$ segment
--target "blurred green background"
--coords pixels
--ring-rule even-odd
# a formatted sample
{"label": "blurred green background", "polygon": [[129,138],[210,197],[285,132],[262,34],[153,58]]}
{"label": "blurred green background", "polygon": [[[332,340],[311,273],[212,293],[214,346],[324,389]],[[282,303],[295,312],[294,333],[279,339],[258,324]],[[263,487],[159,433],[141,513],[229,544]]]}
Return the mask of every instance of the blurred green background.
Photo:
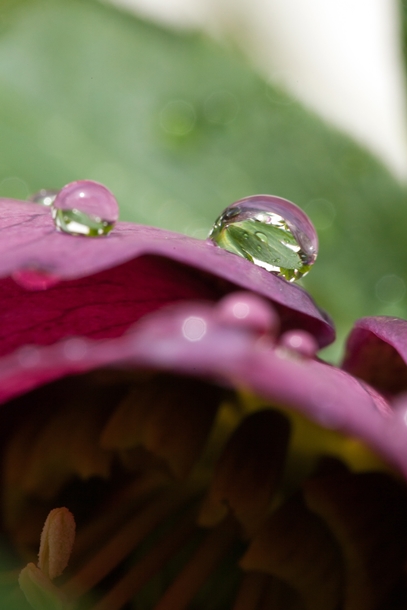
{"label": "blurred green background", "polygon": [[354,319],[365,315],[384,314],[406,317],[407,192],[373,157],[274,87],[266,84],[236,50],[220,46],[202,35],[177,35],[93,0],[0,0],[0,197],[24,198],[43,187],[58,188],[75,179],[90,178],[106,184],[115,194],[120,204],[121,219],[156,225],[204,238],[220,211],[235,200],[256,193],[273,193],[290,199],[308,212],[318,229],[320,244],[319,262],[303,283],[318,303],[332,315],[338,328],[338,345],[327,352],[327,358],[336,359]]}

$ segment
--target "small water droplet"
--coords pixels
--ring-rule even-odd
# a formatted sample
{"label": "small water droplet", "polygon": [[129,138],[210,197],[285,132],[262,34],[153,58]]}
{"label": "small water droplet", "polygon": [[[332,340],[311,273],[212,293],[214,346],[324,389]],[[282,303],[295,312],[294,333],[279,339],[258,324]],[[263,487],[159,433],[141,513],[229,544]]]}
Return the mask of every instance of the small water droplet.
{"label": "small water droplet", "polygon": [[267,243],[267,237],[264,233],[260,232],[257,231],[255,234],[258,239],[264,243]]}
{"label": "small water droplet", "polygon": [[272,306],[267,302],[257,296],[247,292],[233,292],[222,299],[216,307],[216,318],[223,324],[235,326],[248,329],[262,334],[267,333],[273,335],[277,333],[279,325],[279,316]]}
{"label": "small water droplet", "polygon": [[53,204],[52,215],[57,229],[66,233],[91,237],[98,237],[106,235],[113,229],[119,213],[117,201],[111,192],[103,184],[88,180],[74,182],[67,185],[59,192]]}
{"label": "small water droplet", "polygon": [[280,338],[279,344],[283,347],[296,352],[308,358],[313,358],[318,350],[318,345],[314,337],[309,333],[304,330],[294,330],[286,331]]}
{"label": "small water droplet", "polygon": [[183,321],[182,330],[182,334],[188,341],[192,342],[196,342],[201,340],[205,335],[207,331],[207,324],[205,320],[201,317],[194,316],[190,316]]}
{"label": "small water droplet", "polygon": [[73,337],[65,341],[63,348],[63,351],[66,358],[72,361],[77,361],[81,360],[85,356],[87,349],[87,345],[85,340],[79,337]]}
{"label": "small water droplet", "polygon": [[290,281],[297,280],[305,275],[316,260],[318,248],[318,241],[315,229],[307,215],[293,203],[285,199],[269,195],[257,195],[237,201],[225,209],[216,221],[209,235],[209,239],[219,246],[233,253],[248,259],[255,264]]}
{"label": "small water droplet", "polygon": [[42,189],[28,198],[28,200],[31,202],[48,207],[53,205],[55,199],[59,192],[59,190],[53,189]]}
{"label": "small water droplet", "polygon": [[41,358],[40,356],[40,352],[36,346],[26,345],[18,350],[17,355],[19,362],[22,367],[27,369],[32,368],[39,364]]}
{"label": "small water droplet", "polygon": [[27,290],[38,291],[46,290],[59,283],[60,279],[55,275],[49,271],[34,267],[30,268],[26,268],[17,270],[12,273],[12,278],[18,285]]}

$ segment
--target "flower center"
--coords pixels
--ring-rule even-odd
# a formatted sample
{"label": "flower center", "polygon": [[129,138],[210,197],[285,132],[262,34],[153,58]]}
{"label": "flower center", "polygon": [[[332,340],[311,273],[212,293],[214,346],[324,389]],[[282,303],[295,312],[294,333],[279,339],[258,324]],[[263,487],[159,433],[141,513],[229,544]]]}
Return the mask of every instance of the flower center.
{"label": "flower center", "polygon": [[[53,608],[119,610],[135,599],[139,609],[178,610],[189,607],[242,610],[375,610],[390,609],[405,592],[404,572],[407,534],[407,490],[395,475],[356,441],[322,429],[300,417],[199,380],[149,372],[99,371],[79,377],[63,379],[10,402],[3,410],[4,431],[2,492],[3,498],[3,530],[20,556],[30,563],[20,577],[21,586],[32,607],[47,610]],[[3,577],[9,599],[24,609],[25,600],[17,587],[17,573],[13,569]],[[78,528],[71,555],[72,526],[65,526],[66,511],[73,514]],[[71,557],[63,575],[59,566],[66,565],[67,553]],[[40,562],[35,566],[40,537]]]}

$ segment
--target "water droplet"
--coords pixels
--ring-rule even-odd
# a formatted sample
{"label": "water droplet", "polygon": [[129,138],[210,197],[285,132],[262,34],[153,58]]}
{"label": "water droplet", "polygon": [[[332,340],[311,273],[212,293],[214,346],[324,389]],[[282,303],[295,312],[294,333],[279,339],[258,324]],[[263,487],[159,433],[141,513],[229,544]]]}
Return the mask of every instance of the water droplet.
{"label": "water droplet", "polygon": [[285,199],[269,195],[255,195],[235,202],[225,210],[216,221],[209,235],[209,239],[219,246],[231,252],[247,259],[257,265],[290,281],[296,280],[304,276],[310,269],[317,257],[318,241],[315,229],[307,215],[293,203]]}
{"label": "water droplet", "polygon": [[189,316],[183,323],[182,327],[182,331],[183,335],[188,341],[192,342],[196,342],[201,340],[205,335],[207,331],[207,323],[203,318],[195,316]]}
{"label": "water droplet", "polygon": [[119,213],[117,201],[111,192],[104,186],[99,183],[89,180],[73,182],[67,185],[59,192],[54,202],[52,211],[54,222],[58,230],[74,235],[80,235],[94,237],[106,235],[113,229]]}
{"label": "water droplet", "polygon": [[53,189],[42,189],[36,193],[32,195],[28,198],[29,201],[40,205],[47,206],[52,206],[55,200],[55,199],[59,192],[59,190]]}
{"label": "water droplet", "polygon": [[85,340],[79,337],[73,337],[65,341],[63,348],[63,351],[66,358],[72,361],[77,361],[81,360],[85,356],[87,349],[87,344]]}
{"label": "water droplet", "polygon": [[17,270],[12,273],[12,278],[18,285],[27,290],[38,291],[46,290],[59,283],[60,279],[55,275],[49,271],[34,267],[30,268],[26,268]]}
{"label": "water droplet", "polygon": [[267,243],[267,237],[264,233],[258,232],[255,233],[255,234],[258,239],[264,243]]}
{"label": "water droplet", "polygon": [[32,368],[38,365],[41,359],[40,352],[36,346],[26,345],[18,350],[17,355],[19,362],[22,367],[27,369]]}
{"label": "water droplet", "polygon": [[216,318],[223,324],[246,328],[259,333],[265,333],[276,334],[279,326],[279,317],[277,313],[269,303],[255,295],[247,292],[242,292],[238,291],[230,294],[223,298],[216,307]]}
{"label": "water droplet", "polygon": [[298,330],[292,330],[284,332],[280,339],[279,344],[283,347],[296,352],[308,358],[313,358],[318,350],[318,345],[314,337],[306,331]]}

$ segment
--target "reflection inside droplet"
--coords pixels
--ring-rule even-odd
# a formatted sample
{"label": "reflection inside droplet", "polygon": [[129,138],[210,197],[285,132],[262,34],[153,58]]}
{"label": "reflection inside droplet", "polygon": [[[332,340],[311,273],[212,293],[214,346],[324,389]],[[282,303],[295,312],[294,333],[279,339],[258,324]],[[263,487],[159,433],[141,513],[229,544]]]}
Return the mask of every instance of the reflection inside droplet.
{"label": "reflection inside droplet", "polygon": [[54,203],[55,199],[59,192],[58,190],[54,189],[42,189],[36,193],[32,195],[28,199],[29,201],[41,205],[49,207]]}
{"label": "reflection inside droplet", "polygon": [[317,256],[318,244],[316,232],[310,220],[304,212],[290,201],[278,197],[267,195],[257,195],[240,200],[228,207],[216,221],[208,237],[219,246],[233,253],[246,258],[257,265],[290,281],[296,280],[305,275],[313,264]]}
{"label": "reflection inside droplet", "polygon": [[54,201],[52,211],[54,222],[58,230],[74,235],[81,235],[91,237],[98,237],[106,235],[113,229],[119,213],[117,201],[111,192],[104,186],[99,183],[91,181],[78,181],[66,185],[58,194]]}

